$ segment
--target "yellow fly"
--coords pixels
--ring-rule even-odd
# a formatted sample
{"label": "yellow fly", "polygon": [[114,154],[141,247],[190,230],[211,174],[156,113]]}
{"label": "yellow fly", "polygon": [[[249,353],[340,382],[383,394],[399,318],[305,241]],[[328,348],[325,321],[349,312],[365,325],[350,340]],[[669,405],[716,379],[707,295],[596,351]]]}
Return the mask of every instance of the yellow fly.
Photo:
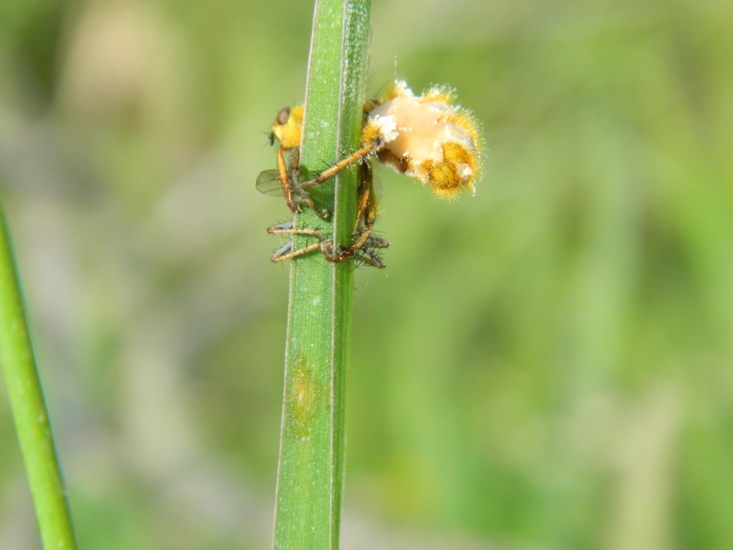
{"label": "yellow fly", "polygon": [[[478,132],[478,125],[470,112],[454,104],[454,93],[447,88],[435,87],[416,97],[404,81],[396,81],[384,99],[369,99],[364,106],[364,118],[358,150],[339,161],[310,181],[300,182],[298,176],[298,149],[302,133],[303,106],[280,110],[270,133],[270,142],[279,141],[278,170],[267,170],[258,177],[257,188],[264,193],[282,192],[291,211],[300,212],[299,204],[304,203],[315,210],[307,188],[324,182],[352,164],[359,162],[359,204],[353,244],[349,248],[336,247],[318,231],[282,225],[271,227],[268,232],[307,235],[318,238],[318,242],[297,250],[286,246],[277,251],[271,260],[280,261],[318,250],[332,263],[355,257],[377,267],[385,266],[373,249],[388,247],[388,242],[371,235],[379,207],[373,190],[371,165],[364,160],[374,157],[402,174],[419,179],[440,198],[452,199],[465,189],[473,193],[480,163],[481,143]],[[291,151],[291,162],[287,167],[284,158],[284,151]],[[315,211],[324,219],[329,213]]]}

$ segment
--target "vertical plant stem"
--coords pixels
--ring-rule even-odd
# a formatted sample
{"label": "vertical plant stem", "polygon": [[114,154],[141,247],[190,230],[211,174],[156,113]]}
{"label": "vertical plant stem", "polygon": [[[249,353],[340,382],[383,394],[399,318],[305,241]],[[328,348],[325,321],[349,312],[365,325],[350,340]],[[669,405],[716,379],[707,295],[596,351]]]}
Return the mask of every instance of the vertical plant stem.
{"label": "vertical plant stem", "polygon": [[0,203],[0,357],[7,385],[12,412],[29,482],[44,550],[55,549],[71,550],[76,548],[70,516],[53,441],[51,429],[32,350],[14,257],[2,206]]}
{"label": "vertical plant stem", "polygon": [[[344,464],[344,423],[345,373],[349,346],[353,276],[352,261],[331,265],[318,253],[291,261],[285,383],[279,465],[278,470],[274,548],[281,550],[321,550],[338,548]],[[364,76],[366,71],[370,0],[317,0],[315,11],[308,71],[304,133],[301,148],[302,178],[308,178],[358,148],[364,98]],[[297,216],[297,227],[316,227],[347,247],[355,224],[357,178],[356,167],[350,167],[311,193],[319,209],[327,209],[332,215],[329,222],[322,222],[310,209]],[[313,241],[300,236],[293,245],[297,248]]]}

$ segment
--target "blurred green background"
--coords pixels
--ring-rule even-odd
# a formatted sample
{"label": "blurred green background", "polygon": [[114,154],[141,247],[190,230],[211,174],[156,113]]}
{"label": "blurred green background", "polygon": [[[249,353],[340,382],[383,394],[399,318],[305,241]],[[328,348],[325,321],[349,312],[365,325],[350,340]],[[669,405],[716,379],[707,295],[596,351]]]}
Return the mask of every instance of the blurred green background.
{"label": "blurred green background", "polygon": [[[733,3],[716,0],[463,1],[373,0],[369,93],[376,94],[398,76],[417,90],[447,82],[484,125],[485,161],[477,195],[448,204],[434,199],[419,183],[379,167],[383,212],[376,229],[391,242],[385,270],[357,270],[347,418],[348,434],[343,549],[582,549],[733,549]],[[253,184],[258,172],[276,165],[265,135],[279,108],[302,101],[313,5],[292,0],[121,0],[77,1],[3,0],[0,4],[0,185],[14,236],[43,377],[82,550],[266,549],[270,546],[280,416],[288,266],[271,264],[268,257],[283,241],[265,234],[266,226],[289,218],[283,201],[257,194]],[[39,549],[40,545],[4,389],[0,396],[0,550]]]}

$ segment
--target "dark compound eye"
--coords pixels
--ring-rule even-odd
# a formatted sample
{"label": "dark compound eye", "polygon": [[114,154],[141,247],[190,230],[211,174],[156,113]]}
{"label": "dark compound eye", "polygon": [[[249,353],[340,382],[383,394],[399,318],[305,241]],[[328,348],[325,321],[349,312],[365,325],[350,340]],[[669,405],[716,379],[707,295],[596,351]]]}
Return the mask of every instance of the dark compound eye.
{"label": "dark compound eye", "polygon": [[281,110],[278,114],[276,121],[278,125],[284,125],[288,123],[290,113],[290,109],[291,108],[287,107]]}

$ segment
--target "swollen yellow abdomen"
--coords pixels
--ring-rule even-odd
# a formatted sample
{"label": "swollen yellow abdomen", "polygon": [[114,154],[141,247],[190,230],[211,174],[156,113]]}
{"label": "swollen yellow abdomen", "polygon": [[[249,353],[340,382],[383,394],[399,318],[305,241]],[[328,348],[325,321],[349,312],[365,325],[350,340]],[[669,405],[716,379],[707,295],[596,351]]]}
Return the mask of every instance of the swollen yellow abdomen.
{"label": "swollen yellow abdomen", "polygon": [[454,104],[454,95],[450,89],[437,87],[428,90],[421,96],[415,96],[403,81],[397,81],[384,102],[368,109],[367,121],[362,131],[362,146],[380,139],[382,144],[378,152],[379,159],[400,173],[417,178],[429,185],[436,195],[442,198],[454,198],[463,188],[475,193],[475,183],[480,162],[480,141],[478,135],[477,124],[469,112]]}

